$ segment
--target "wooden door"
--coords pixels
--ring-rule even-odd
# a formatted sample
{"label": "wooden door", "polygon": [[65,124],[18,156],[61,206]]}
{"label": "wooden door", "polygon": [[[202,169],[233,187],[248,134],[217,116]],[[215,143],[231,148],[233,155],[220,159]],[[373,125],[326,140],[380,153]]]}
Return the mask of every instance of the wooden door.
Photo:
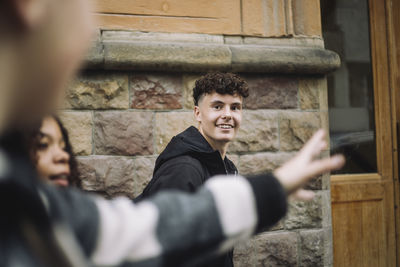
{"label": "wooden door", "polygon": [[[396,135],[395,122],[395,102],[393,98],[394,90],[393,69],[395,65],[391,59],[393,48],[392,36],[393,26],[391,21],[392,15],[392,1],[398,0],[355,0],[353,1],[343,1],[348,5],[356,2],[365,1],[367,15],[369,22],[369,38],[371,81],[371,89],[367,86],[364,91],[357,91],[354,99],[357,104],[357,97],[362,99],[366,97],[362,93],[369,94],[373,100],[368,108],[373,111],[369,118],[370,131],[347,132],[343,127],[341,134],[347,136],[351,149],[344,149],[340,152],[345,153],[348,160],[348,168],[338,174],[332,174],[331,181],[332,221],[333,235],[334,265],[339,267],[346,266],[374,267],[379,266],[396,266],[396,216],[400,219],[395,210],[396,195],[395,191],[397,174]],[[359,123],[357,115],[362,122],[362,114],[368,114],[363,108],[342,108],[342,116],[354,117],[355,123]],[[354,68],[349,78],[357,85],[353,88],[361,87],[354,80],[365,65],[353,63],[347,65],[348,69]],[[360,144],[366,140],[372,136],[374,140],[368,145]],[[357,13],[351,13],[354,17],[352,23],[359,23]],[[363,164],[369,166],[365,168],[356,168]],[[352,44],[362,48],[362,43],[356,44]],[[331,140],[335,138],[335,134],[331,134]],[[353,154],[358,149],[358,156]],[[360,31],[364,28],[360,25]],[[343,55],[349,57],[353,55]],[[354,126],[350,124],[350,128]]]}

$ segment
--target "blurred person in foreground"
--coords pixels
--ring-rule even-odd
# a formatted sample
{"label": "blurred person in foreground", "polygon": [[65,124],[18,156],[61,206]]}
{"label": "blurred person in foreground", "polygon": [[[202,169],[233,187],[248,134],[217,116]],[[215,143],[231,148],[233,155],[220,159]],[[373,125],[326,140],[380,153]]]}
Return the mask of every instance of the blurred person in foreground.
{"label": "blurred person in foreground", "polygon": [[66,84],[76,72],[89,45],[92,26],[89,3],[85,0],[2,0],[0,4],[0,209],[2,216],[0,223],[0,266],[163,266],[173,262],[177,264],[189,263],[226,252],[236,243],[247,239],[261,229],[272,225],[285,215],[287,206],[286,200],[288,196],[295,194],[300,197],[311,198],[313,193],[301,189],[311,178],[324,172],[340,168],[345,160],[340,156],[319,160],[315,159],[327,145],[323,130],[316,133],[296,157],[272,173],[249,178],[237,177],[212,178],[193,195],[175,192],[161,193],[136,205],[126,197],[109,201],[82,193],[69,188],[60,188],[40,182],[30,161],[28,147],[23,141],[23,132],[28,130],[47,114],[54,112]]}

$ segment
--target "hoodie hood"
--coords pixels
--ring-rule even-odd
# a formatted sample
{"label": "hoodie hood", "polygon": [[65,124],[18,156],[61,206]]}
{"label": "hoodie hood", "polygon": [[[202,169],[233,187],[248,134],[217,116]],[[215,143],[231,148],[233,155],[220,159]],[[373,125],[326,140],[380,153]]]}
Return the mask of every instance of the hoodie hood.
{"label": "hoodie hood", "polygon": [[237,170],[233,163],[226,157],[223,161],[218,150],[213,149],[196,127],[191,126],[183,132],[172,138],[170,142],[165,149],[159,156],[156,161],[154,172],[155,173],[163,163],[169,160],[180,156],[187,155],[194,157],[198,160],[210,171],[212,175],[223,174],[233,174],[237,173]]}

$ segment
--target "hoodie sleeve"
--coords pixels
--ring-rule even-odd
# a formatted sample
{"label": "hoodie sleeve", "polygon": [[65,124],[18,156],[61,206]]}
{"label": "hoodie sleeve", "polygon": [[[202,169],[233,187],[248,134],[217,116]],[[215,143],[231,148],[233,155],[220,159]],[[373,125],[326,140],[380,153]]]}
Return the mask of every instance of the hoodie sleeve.
{"label": "hoodie sleeve", "polygon": [[147,197],[153,195],[161,190],[172,189],[191,193],[196,191],[205,181],[201,164],[197,161],[189,158],[183,157],[179,157],[168,161],[161,166],[156,172],[152,180],[144,191],[144,195],[143,196]]}

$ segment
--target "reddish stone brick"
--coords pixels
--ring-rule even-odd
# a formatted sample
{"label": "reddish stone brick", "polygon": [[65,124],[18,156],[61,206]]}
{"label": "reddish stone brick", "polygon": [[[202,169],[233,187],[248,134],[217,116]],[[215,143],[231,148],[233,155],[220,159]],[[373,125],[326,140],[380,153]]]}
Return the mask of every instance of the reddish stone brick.
{"label": "reddish stone brick", "polygon": [[140,109],[178,109],[182,108],[182,95],[183,91],[182,86],[182,77],[175,74],[156,74],[146,75],[133,75],[130,79],[131,108]]}
{"label": "reddish stone brick", "polygon": [[248,76],[246,79],[248,83],[250,91],[249,97],[245,99],[245,108],[252,109],[293,109],[298,107],[298,83],[297,79],[293,78],[280,77],[252,76]]}
{"label": "reddish stone brick", "polygon": [[153,154],[153,113],[147,112],[100,112],[95,114],[94,122],[95,126],[94,136],[95,152],[96,154],[109,155],[146,155]]}

